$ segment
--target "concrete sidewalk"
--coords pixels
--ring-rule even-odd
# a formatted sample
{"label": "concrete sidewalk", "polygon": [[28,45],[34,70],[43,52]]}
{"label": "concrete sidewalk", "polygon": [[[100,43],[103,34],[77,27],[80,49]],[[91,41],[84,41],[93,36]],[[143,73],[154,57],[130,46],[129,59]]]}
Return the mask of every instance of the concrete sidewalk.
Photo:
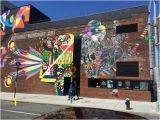
{"label": "concrete sidewalk", "polygon": [[[62,105],[70,106],[85,107],[98,108],[111,110],[127,112],[132,113],[152,114],[152,115],[156,114],[160,115],[160,112],[156,112],[156,103],[150,102],[132,101],[131,102],[131,110],[126,110],[125,104],[125,100],[121,100],[107,99],[89,98],[85,97],[80,97],[80,100],[73,101],[72,105],[71,102],[67,100],[68,98],[68,96],[60,96],[50,95],[34,94],[30,94],[18,93],[16,94],[17,98],[17,101],[26,102],[39,103],[49,104]],[[14,93],[1,92],[1,100],[13,100]],[[18,106],[18,102],[17,103]]]}

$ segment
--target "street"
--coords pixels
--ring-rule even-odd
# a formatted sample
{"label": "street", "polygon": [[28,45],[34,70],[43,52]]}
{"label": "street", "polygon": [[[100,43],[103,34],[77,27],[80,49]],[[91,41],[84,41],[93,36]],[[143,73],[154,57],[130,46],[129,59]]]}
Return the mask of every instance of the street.
{"label": "street", "polygon": [[1,100],[1,119],[32,119],[45,113],[56,111],[62,109],[67,108],[67,106],[56,105],[42,104],[32,103],[22,102],[18,102],[16,107],[14,106],[12,101]]}

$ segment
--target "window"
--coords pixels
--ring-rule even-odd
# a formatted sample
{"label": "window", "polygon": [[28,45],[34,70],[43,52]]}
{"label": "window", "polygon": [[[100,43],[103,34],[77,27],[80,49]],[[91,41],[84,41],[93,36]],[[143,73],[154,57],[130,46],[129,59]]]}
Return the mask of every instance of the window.
{"label": "window", "polygon": [[140,82],[138,81],[134,81],[133,84],[133,89],[138,89],[139,91],[140,87]]}
{"label": "window", "polygon": [[141,80],[140,85],[140,90],[148,90],[149,89],[149,85],[148,82],[144,81],[143,83]]}
{"label": "window", "polygon": [[107,80],[107,88],[113,88],[114,87],[113,80]]}
{"label": "window", "polygon": [[90,79],[92,78],[88,79],[88,87],[100,87],[101,83],[101,80],[97,79]]}
{"label": "window", "polygon": [[137,32],[138,27],[137,23],[135,24],[121,25],[116,27],[116,32],[117,34],[126,33],[133,32]]}
{"label": "window", "polygon": [[122,81],[117,81],[117,88],[124,88],[124,84],[123,86],[124,82]]}
{"label": "window", "polygon": [[116,70],[117,68],[116,74],[117,76],[121,76],[134,77],[138,77],[139,75],[139,66],[138,62],[116,62]]}
{"label": "window", "polygon": [[124,84],[125,89],[131,89],[131,85],[130,81],[125,81],[125,86]]}
{"label": "window", "polygon": [[107,87],[107,81],[106,80],[102,80],[101,83],[100,87],[105,88]]}
{"label": "window", "polygon": [[149,91],[151,86],[150,87],[151,83],[152,82],[148,81],[134,80],[126,80],[118,79],[120,80],[114,79],[99,79],[89,78],[88,81],[88,87],[101,88],[116,89],[120,89],[135,90],[144,90]]}

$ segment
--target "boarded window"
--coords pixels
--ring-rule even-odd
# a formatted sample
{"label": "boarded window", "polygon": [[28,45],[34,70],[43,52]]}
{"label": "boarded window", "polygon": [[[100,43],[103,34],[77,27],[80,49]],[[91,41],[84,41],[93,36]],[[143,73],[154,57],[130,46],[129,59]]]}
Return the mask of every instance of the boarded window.
{"label": "boarded window", "polygon": [[136,32],[138,31],[138,27],[137,23],[135,24],[121,25],[116,27],[116,33],[119,34],[123,33]]}
{"label": "boarded window", "polygon": [[117,68],[116,75],[119,76],[123,76],[126,77],[124,76],[131,77],[138,77],[139,75],[139,66],[138,62],[117,62],[116,65],[116,70]]}

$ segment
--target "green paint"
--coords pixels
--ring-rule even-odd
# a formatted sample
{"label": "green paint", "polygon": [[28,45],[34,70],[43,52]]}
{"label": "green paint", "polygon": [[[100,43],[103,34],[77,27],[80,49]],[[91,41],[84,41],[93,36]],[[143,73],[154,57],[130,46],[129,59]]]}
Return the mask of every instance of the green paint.
{"label": "green paint", "polygon": [[55,60],[62,54],[62,50],[60,49],[56,50],[54,50],[53,53],[54,60]]}
{"label": "green paint", "polygon": [[44,59],[47,63],[48,64],[49,64],[50,52],[46,50],[45,49],[42,53]]}
{"label": "green paint", "polygon": [[31,54],[43,60],[45,59],[43,57],[38,55],[34,52],[33,51],[29,51],[30,53]]}
{"label": "green paint", "polygon": [[14,16],[13,14],[10,18],[10,23],[13,23],[14,21]]}
{"label": "green paint", "polygon": [[95,75],[92,77],[96,78],[100,78],[100,75]]}
{"label": "green paint", "polygon": [[26,13],[26,16],[30,16],[29,12],[27,15]]}
{"label": "green paint", "polygon": [[145,36],[145,38],[143,39],[148,40],[154,40],[155,39],[154,36]]}
{"label": "green paint", "polygon": [[32,74],[41,68],[42,67],[38,67],[37,69],[32,70],[27,73],[28,74]]}
{"label": "green paint", "polygon": [[69,68],[70,66],[70,64],[62,64],[62,67],[65,68]]}
{"label": "green paint", "polygon": [[109,71],[105,70],[103,70],[104,73],[110,75],[111,73]]}

